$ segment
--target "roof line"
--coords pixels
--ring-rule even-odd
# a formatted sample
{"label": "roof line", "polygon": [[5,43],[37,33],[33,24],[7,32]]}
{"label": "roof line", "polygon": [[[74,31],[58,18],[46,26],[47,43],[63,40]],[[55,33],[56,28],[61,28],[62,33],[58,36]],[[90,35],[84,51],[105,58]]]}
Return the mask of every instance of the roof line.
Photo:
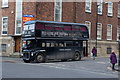
{"label": "roof line", "polygon": [[32,21],[28,21],[23,24],[32,24],[37,22],[46,23],[50,23],[57,24],[55,23],[59,24],[63,24],[72,25],[82,25],[86,26],[86,24],[77,23],[65,22],[61,22],[51,21],[47,21],[35,20],[30,20]]}

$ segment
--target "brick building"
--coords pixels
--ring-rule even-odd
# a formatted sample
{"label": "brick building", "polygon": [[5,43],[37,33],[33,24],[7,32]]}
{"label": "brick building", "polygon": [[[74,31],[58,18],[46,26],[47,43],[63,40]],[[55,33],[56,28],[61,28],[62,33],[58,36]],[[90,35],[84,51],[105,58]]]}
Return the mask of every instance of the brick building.
{"label": "brick building", "polygon": [[[118,43],[117,45],[118,36],[120,33],[120,3],[118,2],[110,2],[109,0],[106,2],[101,3],[102,0],[98,0],[98,2],[91,2],[91,0],[85,0],[85,2],[62,2],[62,0],[57,0],[60,2],[25,2],[21,0],[20,1],[14,0],[11,2],[6,1],[8,0],[2,0],[0,10],[2,11],[2,15],[0,18],[2,21],[0,24],[0,47],[2,55],[9,56],[16,52],[20,52],[21,50],[21,35],[23,24],[26,20],[32,19],[36,20],[55,21],[69,22],[82,23],[87,24],[90,32],[90,38],[88,44],[89,50],[88,48],[89,55],[91,52],[91,50],[93,46],[96,46],[96,24],[97,26],[97,44],[98,56],[108,56],[108,55],[111,51],[113,48],[117,53],[118,51]],[[18,2],[14,2],[15,1],[17,1]],[[28,15],[30,16],[25,16]],[[97,8],[98,6],[98,10]]]}

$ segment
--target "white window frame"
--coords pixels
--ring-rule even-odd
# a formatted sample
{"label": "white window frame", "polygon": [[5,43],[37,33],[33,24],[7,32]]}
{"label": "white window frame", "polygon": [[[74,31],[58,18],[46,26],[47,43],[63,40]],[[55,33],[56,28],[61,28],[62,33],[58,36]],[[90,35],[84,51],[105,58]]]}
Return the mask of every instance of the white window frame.
{"label": "white window frame", "polygon": [[120,26],[118,26],[117,29],[117,42],[119,40],[120,30]]}
{"label": "white window frame", "polygon": [[[16,0],[16,9],[15,22],[15,35],[21,35],[22,33],[22,4],[22,0]],[[17,32],[17,28],[20,28],[21,33],[18,34]],[[21,9],[17,9],[18,3],[21,4],[20,8],[21,6]],[[18,19],[18,15],[17,17],[18,13],[20,13],[21,15],[21,17],[19,17],[21,19]],[[18,24],[21,26],[18,26],[17,21],[20,20],[21,22],[21,24]],[[21,10],[21,11],[17,11],[20,10]]]}
{"label": "white window frame", "polygon": [[99,15],[102,15],[103,4],[103,0],[98,0],[97,5],[97,11]]}
{"label": "white window frame", "polygon": [[[92,0],[86,0],[85,5],[85,12],[91,13]],[[88,10],[88,8],[89,8],[89,9]]]}
{"label": "white window frame", "polygon": [[8,20],[7,23],[7,34],[3,34],[3,19],[6,18],[8,19],[8,17],[2,17],[2,28],[1,35],[8,35]]}
{"label": "white window frame", "polygon": [[[102,23],[97,23],[97,39],[100,40],[102,39]],[[100,32],[100,36],[99,34],[100,37],[98,37],[98,32]],[[101,27],[98,26],[99,24],[100,26]]]}
{"label": "white window frame", "polygon": [[86,26],[87,25],[89,32],[89,38],[91,38],[91,22],[89,21],[85,21]]}
{"label": "white window frame", "polygon": [[2,8],[7,8],[8,6],[8,0],[2,0]]}
{"label": "white window frame", "polygon": [[[62,20],[62,0],[55,0],[54,5],[54,21],[56,21],[61,22]],[[56,14],[57,14],[61,15],[59,16],[59,20],[56,19]],[[60,11],[58,12],[60,13],[56,13],[56,8],[59,8]],[[56,6],[56,2],[59,2],[60,4],[60,6]]]}
{"label": "white window frame", "polygon": [[[107,24],[107,40],[112,40],[112,25],[111,24]],[[108,26],[111,26],[111,34],[110,32],[111,35],[109,39],[108,36],[109,38],[108,34]]]}
{"label": "white window frame", "polygon": [[118,18],[120,18],[120,4],[118,4]]}
{"label": "white window frame", "polygon": [[113,2],[110,2],[109,0],[108,5],[108,16],[113,16]]}

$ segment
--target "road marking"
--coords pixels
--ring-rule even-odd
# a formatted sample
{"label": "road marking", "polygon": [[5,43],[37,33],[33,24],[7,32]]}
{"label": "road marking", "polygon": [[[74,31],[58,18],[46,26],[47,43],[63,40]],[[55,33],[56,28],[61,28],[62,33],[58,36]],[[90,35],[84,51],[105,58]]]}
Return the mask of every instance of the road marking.
{"label": "road marking", "polygon": [[[91,73],[103,75],[110,76],[114,78],[118,77],[118,75],[113,75],[113,73],[108,73],[95,71],[91,71],[91,70],[84,67],[80,67],[76,69],[73,69],[69,67],[65,67],[65,64],[64,66],[60,66],[60,63],[59,66],[55,65],[51,65],[47,64],[49,65],[43,63],[41,64],[42,63],[38,64],[34,64],[28,63],[24,63],[22,64],[32,65],[41,66],[54,68],[59,69],[70,70],[77,71],[81,71],[85,72],[89,73],[87,72]],[[50,63],[53,64],[57,64],[55,63]],[[63,64],[62,63],[62,65],[63,65]]]}
{"label": "road marking", "polygon": [[112,74],[106,73],[101,72],[91,71],[90,70],[83,67],[79,67],[83,69],[79,70],[81,69],[72,69],[67,67],[67,68],[60,67],[54,66],[49,66],[49,67],[61,69],[68,70],[69,70],[82,71],[92,73],[103,75],[116,77],[119,77]]}
{"label": "road marking", "polygon": [[104,62],[96,62],[102,64],[107,64]]}
{"label": "road marking", "polygon": [[105,62],[99,61],[96,63],[105,64],[109,64],[111,62]]}
{"label": "road marking", "polygon": [[112,68],[111,67],[107,67],[108,70],[112,70]]}

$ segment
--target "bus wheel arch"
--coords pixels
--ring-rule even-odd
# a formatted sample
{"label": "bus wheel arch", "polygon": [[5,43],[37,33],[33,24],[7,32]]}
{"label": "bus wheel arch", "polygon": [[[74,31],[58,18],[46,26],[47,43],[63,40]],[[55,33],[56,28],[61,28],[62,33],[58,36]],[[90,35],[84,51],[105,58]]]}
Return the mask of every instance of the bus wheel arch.
{"label": "bus wheel arch", "polygon": [[38,64],[39,63],[45,62],[46,58],[45,60],[45,54],[44,54],[40,52],[36,55],[35,60]]}
{"label": "bus wheel arch", "polygon": [[79,51],[75,51],[73,58],[74,62],[75,61],[81,60],[81,55]]}

